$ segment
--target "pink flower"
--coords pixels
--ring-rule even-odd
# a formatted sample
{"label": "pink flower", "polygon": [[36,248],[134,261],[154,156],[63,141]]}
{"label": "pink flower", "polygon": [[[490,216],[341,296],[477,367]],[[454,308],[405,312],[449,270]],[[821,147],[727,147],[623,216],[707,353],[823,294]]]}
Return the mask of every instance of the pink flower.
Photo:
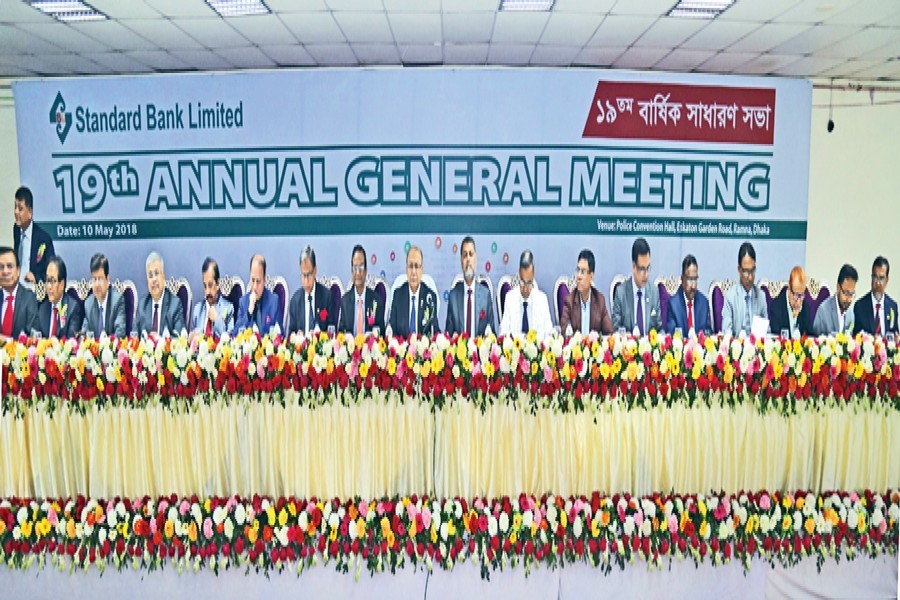
{"label": "pink flower", "polygon": [[186,500],[182,500],[182,501],[179,507],[179,512],[181,516],[183,516],[187,515],[190,510],[190,503]]}
{"label": "pink flower", "polygon": [[634,515],[634,520],[636,527],[640,527],[643,522],[644,518],[643,512],[639,509]]}
{"label": "pink flower", "polygon": [[670,515],[668,518],[668,528],[671,534],[677,533],[678,527],[678,520],[675,515]]}
{"label": "pink flower", "polygon": [[369,507],[368,503],[364,501],[360,501],[358,507],[358,511],[363,519],[366,519],[368,513]]}
{"label": "pink flower", "polygon": [[48,512],[47,518],[51,526],[55,527],[58,522],[58,516],[55,510],[51,507]]}
{"label": "pink flower", "polygon": [[[204,536],[208,539],[212,539],[213,535],[213,525],[211,520],[208,516],[204,521],[203,526],[203,530]],[[152,519],[151,524],[156,521]]]}
{"label": "pink flower", "polygon": [[422,520],[425,527],[425,529],[430,529],[430,525],[432,520],[432,516],[429,508],[425,505],[421,513]]}
{"label": "pink flower", "polygon": [[764,493],[759,499],[759,505],[762,510],[768,510],[771,508],[771,504],[770,497]]}
{"label": "pink flower", "polygon": [[155,518],[148,518],[150,531],[152,533],[156,533],[157,529],[157,523]]}
{"label": "pink flower", "polygon": [[856,503],[859,499],[859,497],[857,493],[856,492],[852,492],[849,497],[852,503]]}

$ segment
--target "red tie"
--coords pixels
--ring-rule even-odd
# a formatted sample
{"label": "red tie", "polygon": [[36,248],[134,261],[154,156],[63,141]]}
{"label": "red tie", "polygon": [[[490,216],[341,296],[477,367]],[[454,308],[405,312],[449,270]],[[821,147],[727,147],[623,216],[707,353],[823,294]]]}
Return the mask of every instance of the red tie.
{"label": "red tie", "polygon": [[876,303],[875,322],[876,322],[875,329],[875,335],[881,335],[880,310],[880,303]]}
{"label": "red tie", "polygon": [[213,332],[212,331],[212,324],[213,326],[212,320],[208,318],[207,321],[205,334],[207,337],[211,337]]}
{"label": "red tie", "polygon": [[692,305],[692,301],[688,300],[687,305],[688,313],[687,318],[688,330],[693,329],[693,324]]}
{"label": "red tie", "polygon": [[53,316],[51,321],[50,332],[50,337],[55,337],[57,334],[58,310],[58,309],[55,305],[53,308]]}
{"label": "red tie", "polygon": [[2,335],[9,337],[12,335],[13,325],[13,306],[14,296],[10,294],[7,298],[7,305],[2,324]]}
{"label": "red tie", "polygon": [[472,291],[468,290],[467,310],[466,325],[466,332],[472,334],[472,314],[473,310],[472,301]]}

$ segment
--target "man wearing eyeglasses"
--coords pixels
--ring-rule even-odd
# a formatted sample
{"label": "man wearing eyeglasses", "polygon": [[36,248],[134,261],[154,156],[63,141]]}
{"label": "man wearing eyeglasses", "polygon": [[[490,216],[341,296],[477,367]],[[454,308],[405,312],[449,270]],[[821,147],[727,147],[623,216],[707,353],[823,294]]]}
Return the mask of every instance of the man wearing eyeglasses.
{"label": "man wearing eyeglasses", "polygon": [[185,328],[185,322],[183,306],[179,297],[167,289],[165,282],[164,262],[161,256],[155,251],[149,254],[146,261],[146,272],[148,287],[148,292],[141,300],[138,306],[135,329],[137,334],[177,335]]}
{"label": "man wearing eyeglasses", "polygon": [[839,332],[845,332],[852,331],[854,327],[854,313],[852,307],[858,276],[857,270],[849,264],[844,264],[839,271],[835,293],[823,302],[818,308],[813,325],[813,335],[834,335]]}
{"label": "man wearing eyeglasses", "polygon": [[769,328],[770,332],[777,335],[785,330],[789,332],[790,339],[798,339],[804,335],[812,335],[812,309],[809,301],[806,297],[807,281],[805,273],[801,266],[795,266],[791,271],[788,284],[772,302]]}
{"label": "man wearing eyeglasses", "polygon": [[283,325],[283,319],[278,297],[266,287],[266,261],[264,256],[256,253],[251,259],[248,292],[240,299],[235,326],[235,334],[247,329],[255,329],[261,335],[265,335],[277,325],[281,329]]}
{"label": "man wearing eyeglasses", "polygon": [[393,335],[403,337],[413,334],[432,336],[439,332],[437,312],[437,295],[422,280],[422,276],[424,267],[422,250],[417,246],[411,246],[407,253],[406,262],[406,269],[407,281],[397,288],[393,294],[391,310],[389,321]]}
{"label": "man wearing eyeglasses", "polygon": [[562,308],[559,323],[564,333],[570,325],[573,331],[579,331],[586,336],[591,331],[597,331],[604,334],[610,334],[614,331],[613,324],[606,306],[605,298],[601,292],[593,287],[595,263],[595,259],[592,251],[586,249],[579,252],[575,280],[576,290],[568,296]]}
{"label": "man wearing eyeglasses", "polygon": [[193,308],[191,318],[191,330],[201,332],[208,337],[220,337],[226,332],[230,333],[234,326],[234,311],[233,304],[226,298],[221,295],[220,282],[220,274],[217,262],[208,256],[202,264],[201,273],[204,292],[204,298],[197,302]]}
{"label": "man wearing eyeglasses", "polygon": [[357,244],[353,249],[351,255],[351,269],[353,286],[342,296],[340,318],[338,330],[343,332],[358,335],[364,334],[376,328],[380,331],[384,331],[384,320],[385,304],[374,290],[368,289],[366,285],[367,271],[367,255],[363,246]]}
{"label": "man wearing eyeglasses", "polygon": [[697,259],[689,253],[682,261],[681,286],[678,292],[668,300],[666,332],[673,334],[677,328],[686,335],[692,332],[700,332],[711,333],[711,324],[708,299],[698,290],[698,266]]}
{"label": "man wearing eyeglasses", "polygon": [[328,287],[316,281],[317,273],[316,256],[314,251],[308,244],[300,254],[301,289],[297,290],[292,297],[289,308],[289,326],[291,332],[303,332],[307,334],[317,329],[321,331],[327,331],[329,327],[337,325],[337,315],[332,303],[332,292]]}
{"label": "man wearing eyeglasses", "polygon": [[765,297],[759,287],[755,284],[756,266],[756,253],[751,243],[745,242],[739,247],[738,261],[739,285],[732,286],[725,295],[722,316],[722,333],[738,336],[742,332],[750,334],[754,316],[768,320],[768,310]]}
{"label": "man wearing eyeglasses", "polygon": [[82,328],[84,317],[84,312],[80,302],[66,293],[67,271],[65,263],[59,256],[54,256],[49,259],[46,269],[45,285],[46,289],[46,300],[39,305],[39,317],[42,335],[48,338],[67,338],[74,337]]}
{"label": "man wearing eyeglasses", "polygon": [[548,300],[545,294],[537,288],[534,273],[533,253],[529,250],[524,250],[520,257],[518,276],[519,285],[511,290],[506,294],[504,309],[499,330],[500,335],[526,334],[531,330],[535,331],[538,341],[549,334],[553,330]]}
{"label": "man wearing eyeglasses", "polygon": [[445,332],[449,335],[468,333],[471,338],[485,335],[488,326],[494,328],[493,305],[490,292],[477,281],[476,274],[477,257],[474,239],[467,235],[462,241],[460,248],[460,256],[463,280],[450,291],[445,326]]}
{"label": "man wearing eyeglasses", "polygon": [[2,288],[0,311],[0,342],[24,334],[29,336],[39,329],[38,304],[34,293],[22,285],[20,281],[20,266],[19,259],[13,248],[5,246],[0,248],[0,288]]}
{"label": "man wearing eyeglasses", "polygon": [[110,289],[109,270],[109,263],[107,257],[101,253],[97,253],[92,256],[90,263],[92,293],[85,301],[85,317],[84,326],[85,332],[100,337],[103,333],[120,338],[126,337],[128,333],[126,324],[125,303],[124,297],[114,289]]}
{"label": "man wearing eyeglasses", "polygon": [[886,294],[885,290],[889,281],[889,262],[884,256],[878,256],[873,263],[871,278],[871,291],[862,297],[854,306],[855,325],[853,330],[854,334],[863,331],[875,335],[884,335],[889,332],[898,333],[898,324],[897,303]]}
{"label": "man wearing eyeglasses", "polygon": [[648,242],[643,238],[637,238],[632,245],[632,276],[617,288],[613,300],[612,322],[615,330],[624,328],[629,332],[635,331],[639,336],[644,336],[652,330],[662,331],[660,303],[658,290],[655,285],[648,285],[651,266],[651,254]]}

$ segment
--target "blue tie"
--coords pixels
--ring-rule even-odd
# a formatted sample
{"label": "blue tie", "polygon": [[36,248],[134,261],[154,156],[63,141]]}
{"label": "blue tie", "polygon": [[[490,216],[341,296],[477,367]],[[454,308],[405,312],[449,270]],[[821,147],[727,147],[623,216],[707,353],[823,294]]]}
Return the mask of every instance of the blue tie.
{"label": "blue tie", "polygon": [[745,325],[744,329],[746,333],[750,334],[751,322],[751,297],[749,292],[745,295],[746,306],[746,310]]}
{"label": "blue tie", "polygon": [[642,290],[639,289],[637,292],[637,313],[636,317],[637,321],[637,325],[640,335],[644,335],[644,322],[643,311]]}
{"label": "blue tie", "polygon": [[313,297],[310,293],[308,296],[308,331],[312,331],[315,327],[313,305]]}
{"label": "blue tie", "polygon": [[413,295],[411,299],[411,306],[409,322],[409,333],[413,334],[417,333],[416,321],[416,308],[417,304],[415,295]]}
{"label": "blue tie", "polygon": [[523,333],[527,334],[529,330],[529,326],[527,313],[528,303],[526,300],[523,304],[522,332]]}

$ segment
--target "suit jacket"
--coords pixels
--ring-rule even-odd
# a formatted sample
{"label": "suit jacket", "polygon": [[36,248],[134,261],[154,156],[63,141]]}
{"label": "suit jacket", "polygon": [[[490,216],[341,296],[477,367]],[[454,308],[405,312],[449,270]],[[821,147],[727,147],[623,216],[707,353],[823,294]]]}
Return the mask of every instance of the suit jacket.
{"label": "suit jacket", "polygon": [[[231,332],[234,327],[234,308],[231,302],[220,294],[215,305],[218,315],[217,320],[213,323],[212,330],[213,335],[218,337],[227,332]],[[208,306],[205,298],[194,305],[191,316],[191,325],[190,330],[205,332],[206,329]]]}
{"label": "suit jacket", "polygon": [[[330,325],[337,328],[338,316],[333,308],[333,298],[331,289],[320,283],[316,282],[314,290],[314,304],[313,311],[314,321],[310,326],[311,331],[318,325],[320,331],[326,331]],[[289,307],[289,327],[291,333],[302,331],[305,324],[305,317],[307,310],[307,293],[302,287],[292,295]]]}
{"label": "suit jacket", "polygon": [[[30,270],[34,276],[36,281],[44,281],[46,276],[46,269],[50,258],[55,255],[54,245],[50,236],[36,223],[32,221],[32,226],[30,256]],[[14,251],[19,256],[21,236],[22,232],[18,225],[14,225]],[[40,251],[42,244],[44,247],[43,252]],[[38,259],[40,253],[40,261]]]}
{"label": "suit jacket", "polygon": [[[476,337],[484,335],[488,325],[491,326],[492,331],[496,331],[494,322],[493,305],[489,290],[479,283],[477,276],[474,282],[473,309],[472,319],[473,319]],[[466,305],[467,301],[464,282],[460,282],[450,291],[444,332],[448,335],[462,333],[466,327]],[[483,312],[485,318],[480,318]]]}
{"label": "suit jacket", "polygon": [[[545,293],[534,287],[531,292],[528,299],[530,316],[528,324],[530,330],[534,330],[539,340],[552,332],[553,328],[548,300]],[[518,285],[507,293],[505,301],[505,307],[499,328],[499,335],[512,335],[521,333],[522,323],[523,301]]]}
{"label": "suit jacket", "polygon": [[[722,332],[737,336],[744,327],[746,308],[745,296],[746,292],[739,282],[730,288],[725,295],[722,316]],[[754,315],[764,319],[768,319],[768,310],[765,296],[759,287],[755,285],[751,289],[751,314],[750,318],[751,326]],[[749,335],[750,331],[744,332]]]}
{"label": "suit jacket", "polygon": [[[420,282],[417,298],[418,305],[416,315],[419,322],[418,329],[418,334],[432,336],[440,331],[437,318],[437,295],[424,282]],[[402,285],[394,291],[389,321],[393,335],[406,338],[410,333],[409,323],[410,311],[410,289],[408,282]]]}
{"label": "suit jacket", "polygon": [[[59,316],[57,324],[56,338],[69,338],[74,337],[82,330],[84,318],[84,310],[80,302],[65,293],[60,300]],[[40,329],[44,337],[50,337],[50,326],[52,314],[52,304],[48,299],[39,304]]]}
{"label": "suit jacket", "polygon": [[[124,296],[111,287],[107,291],[107,306],[104,325],[107,335],[123,338],[130,334],[127,330],[126,311]],[[97,298],[92,293],[85,301],[84,309],[85,317],[83,325],[85,332],[92,333],[96,338],[102,334],[99,321],[100,315],[100,310]]]}
{"label": "suit jacket", "polygon": [[[771,311],[769,314],[770,319],[769,330],[772,333],[777,335],[784,329],[790,329],[787,294],[790,286],[786,286],[781,292],[773,301]],[[804,297],[802,307],[797,319],[797,324],[801,335],[813,335],[812,321],[811,316],[812,310],[808,298]]]}
{"label": "suit jacket", "polygon": [[[672,335],[676,329],[680,329],[685,335],[689,334],[686,299],[682,288],[675,295],[669,298],[667,309],[667,317],[666,332]],[[695,332],[711,333],[711,323],[708,299],[698,290],[695,295],[693,303],[694,320],[693,324]]]}
{"label": "suit jacket", "polygon": [[[600,291],[592,286],[590,305],[590,330],[600,332],[604,334],[611,334],[614,330],[613,323],[606,306],[605,298]],[[560,318],[560,328],[564,332],[570,323],[574,331],[580,331],[581,325],[581,305],[580,294],[576,288],[567,298],[563,306],[562,314]]]}
{"label": "suit jacket", "polygon": [[[11,333],[11,337],[17,337],[23,333],[27,336],[31,336],[35,332],[40,332],[39,311],[38,303],[35,295],[32,291],[20,284],[18,284],[14,293],[13,312],[13,328]],[[0,316],[6,310],[5,291],[0,296],[0,301],[4,305],[0,309]]]}
{"label": "suit jacket", "polygon": [[[180,298],[167,289],[164,289],[159,311],[159,332],[169,331],[170,335],[177,336],[185,327],[183,307]],[[151,296],[148,292],[141,300],[138,306],[135,328],[135,334],[140,335],[144,332],[150,333],[152,329],[153,309],[153,301]]]}
{"label": "suit jacket", "polygon": [[[383,334],[385,329],[385,303],[381,301],[377,293],[367,287],[364,294],[364,331],[368,332],[377,326]],[[352,285],[351,289],[342,296],[338,330],[347,333],[353,333],[355,328],[356,290]]]}
{"label": "suit jacket", "polygon": [[[615,292],[612,315],[613,330],[624,328],[631,333],[636,326],[635,297],[633,277],[629,277],[626,281],[617,288]],[[662,331],[661,314],[659,292],[656,285],[648,282],[643,294],[644,308],[643,312],[644,324],[644,334],[652,330]]]}
{"label": "suit jacket", "polygon": [[838,299],[837,295],[832,295],[823,302],[819,307],[814,320],[813,327],[813,335],[833,335],[841,331],[853,331],[854,325],[854,306],[849,307],[844,316],[844,326],[842,330],[839,330],[838,308]]}
{"label": "suit jacket", "polygon": [[[854,323],[853,334],[864,331],[874,335],[875,329],[875,319],[872,296],[872,292],[868,292],[855,303],[854,310]],[[884,294],[882,308],[884,316],[884,324],[885,332],[898,332],[898,304],[886,294]]]}
{"label": "suit jacket", "polygon": [[279,307],[278,297],[268,289],[264,288],[262,296],[257,300],[253,313],[249,313],[249,303],[251,292],[246,293],[240,300],[235,328],[235,333],[256,326],[261,336],[266,334],[277,324],[284,333],[283,314]]}

